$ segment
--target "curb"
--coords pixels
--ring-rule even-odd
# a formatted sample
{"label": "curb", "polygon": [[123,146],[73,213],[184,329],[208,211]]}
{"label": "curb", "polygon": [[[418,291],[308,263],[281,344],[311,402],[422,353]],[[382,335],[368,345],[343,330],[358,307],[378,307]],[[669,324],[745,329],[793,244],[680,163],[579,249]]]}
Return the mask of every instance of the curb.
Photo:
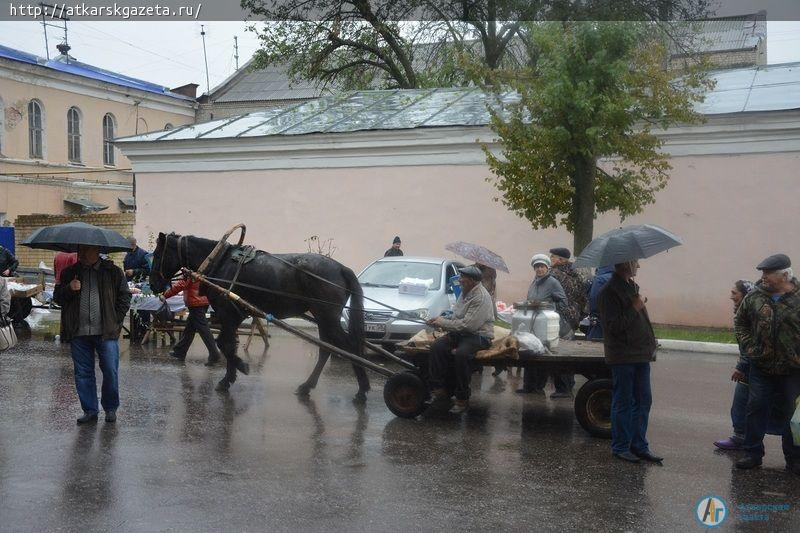
{"label": "curb", "polygon": [[718,343],[708,342],[690,341],[667,339],[656,339],[662,349],[679,351],[722,354],[739,355],[739,348],[737,344]]}

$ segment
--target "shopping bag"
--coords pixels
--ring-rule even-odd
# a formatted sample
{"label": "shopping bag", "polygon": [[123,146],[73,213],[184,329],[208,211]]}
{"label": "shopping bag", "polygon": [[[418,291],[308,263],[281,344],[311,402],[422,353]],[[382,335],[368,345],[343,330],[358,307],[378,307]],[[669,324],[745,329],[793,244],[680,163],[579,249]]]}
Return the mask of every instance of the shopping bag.
{"label": "shopping bag", "polygon": [[11,322],[6,316],[0,316],[0,351],[4,351],[11,348],[17,344],[17,338]]}
{"label": "shopping bag", "polygon": [[800,446],[800,395],[795,402],[796,408],[792,417],[790,421],[790,426],[795,447],[796,446]]}

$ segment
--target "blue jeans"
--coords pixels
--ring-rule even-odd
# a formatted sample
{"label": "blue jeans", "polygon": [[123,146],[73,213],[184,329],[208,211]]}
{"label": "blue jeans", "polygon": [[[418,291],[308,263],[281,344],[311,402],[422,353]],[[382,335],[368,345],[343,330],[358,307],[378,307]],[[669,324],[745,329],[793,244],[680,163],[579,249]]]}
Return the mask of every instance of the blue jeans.
{"label": "blue jeans", "polygon": [[646,435],[652,399],[650,376],[650,363],[634,363],[630,364],[611,364],[613,386],[611,414],[612,434],[612,453],[618,454],[628,452],[641,453],[649,451],[649,446]]}
{"label": "blue jeans", "polygon": [[119,405],[118,372],[119,360],[118,340],[104,340],[101,335],[75,337],[70,341],[71,353],[74,365],[75,383],[81,406],[84,412],[88,414],[98,414],[98,404],[95,374],[94,353],[97,352],[99,363],[103,376],[101,394],[101,405],[106,412],[116,410]]}
{"label": "blue jeans", "polygon": [[800,446],[794,446],[790,428],[790,420],[795,409],[795,400],[800,394],[800,370],[794,369],[787,375],[773,375],[764,373],[756,365],[751,365],[749,377],[749,399],[746,411],[746,436],[743,448],[749,455],[760,458],[764,456],[763,438],[768,428],[771,411],[775,408],[779,414],[782,431],[782,448],[787,464],[800,463]]}
{"label": "blue jeans", "polygon": [[[746,411],[750,392],[750,388],[748,384],[740,383],[736,383],[731,409],[731,418],[734,434],[743,440],[746,432]],[[766,431],[767,434],[778,435],[782,435],[783,430],[780,413],[774,407],[771,411]],[[751,365],[747,364],[740,367],[740,370],[749,376]]]}

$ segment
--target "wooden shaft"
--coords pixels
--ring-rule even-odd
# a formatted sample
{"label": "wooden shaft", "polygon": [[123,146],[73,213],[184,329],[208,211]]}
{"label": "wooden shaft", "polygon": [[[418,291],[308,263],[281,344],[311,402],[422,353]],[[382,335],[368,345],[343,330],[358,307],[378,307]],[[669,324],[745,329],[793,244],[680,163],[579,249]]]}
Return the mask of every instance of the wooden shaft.
{"label": "wooden shaft", "polygon": [[380,346],[365,340],[364,343],[365,346],[379,353],[393,361],[410,370],[419,370],[414,364],[399,357],[393,354],[387,350]]}
{"label": "wooden shaft", "polygon": [[289,325],[282,320],[273,318],[270,323],[275,325],[306,340],[342,357],[358,365],[374,371],[387,377],[393,376],[397,373],[366,359],[341,349],[329,343],[323,341],[304,331]]}

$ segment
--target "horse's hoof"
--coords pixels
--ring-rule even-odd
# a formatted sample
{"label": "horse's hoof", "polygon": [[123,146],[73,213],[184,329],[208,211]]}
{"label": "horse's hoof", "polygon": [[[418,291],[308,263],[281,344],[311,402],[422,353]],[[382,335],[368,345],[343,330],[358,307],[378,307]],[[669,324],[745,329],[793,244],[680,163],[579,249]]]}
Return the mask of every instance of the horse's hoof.
{"label": "horse's hoof", "polygon": [[295,392],[296,395],[301,397],[305,397],[309,396],[311,388],[307,385],[303,384],[299,386],[298,387]]}
{"label": "horse's hoof", "polygon": [[236,367],[241,373],[245,375],[249,375],[250,369],[249,364],[241,359],[237,362]]}
{"label": "horse's hoof", "polygon": [[220,380],[215,388],[216,392],[228,392],[230,387],[230,383],[227,380],[224,379]]}
{"label": "horse's hoof", "polygon": [[366,392],[362,391],[360,391],[354,396],[353,401],[353,403],[358,404],[362,404],[366,403],[367,399],[367,397]]}

